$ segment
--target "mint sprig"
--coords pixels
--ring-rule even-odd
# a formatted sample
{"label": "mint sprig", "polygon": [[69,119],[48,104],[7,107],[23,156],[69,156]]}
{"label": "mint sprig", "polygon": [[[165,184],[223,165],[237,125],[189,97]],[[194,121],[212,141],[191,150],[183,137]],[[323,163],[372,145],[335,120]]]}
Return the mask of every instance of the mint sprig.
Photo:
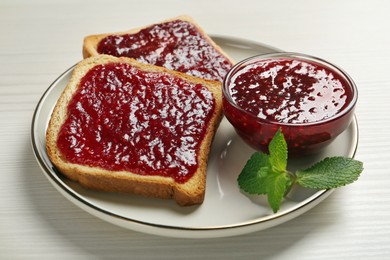
{"label": "mint sprig", "polygon": [[349,184],[357,180],[363,170],[363,163],[354,159],[339,156],[333,157],[328,157],[308,168],[303,170],[299,170],[294,174],[287,170],[287,163],[288,155],[287,144],[283,134],[279,128],[269,145],[269,154],[258,152],[254,153],[247,162],[237,179],[240,188],[245,192],[249,194],[262,195],[267,195],[268,202],[275,214],[278,211],[283,200],[290,190],[293,185],[296,184],[306,188],[323,189],[330,189],[335,188]]}

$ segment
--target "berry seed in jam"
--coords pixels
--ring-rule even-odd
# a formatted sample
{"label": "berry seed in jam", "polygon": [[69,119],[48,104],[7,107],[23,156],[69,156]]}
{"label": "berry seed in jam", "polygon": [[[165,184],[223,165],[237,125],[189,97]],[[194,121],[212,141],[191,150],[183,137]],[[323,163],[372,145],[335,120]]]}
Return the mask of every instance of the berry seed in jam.
{"label": "berry seed in jam", "polygon": [[186,21],[178,20],[153,25],[133,34],[113,35],[108,36],[100,41],[97,47],[98,54],[106,54],[118,57],[122,56],[137,59],[138,61],[159,66],[189,74],[193,76],[222,82],[223,78],[232,66],[230,61],[213,47],[209,40],[204,37],[194,25]]}
{"label": "berry seed in jam", "polygon": [[68,106],[68,117],[60,129],[57,144],[61,152],[69,162],[116,171],[128,171],[142,175],[155,175],[173,178],[177,183],[184,183],[193,175],[198,165],[198,156],[201,143],[206,133],[206,127],[215,110],[215,100],[213,95],[204,85],[192,83],[167,73],[142,71],[126,63],[109,63],[93,67],[82,79],[79,87]]}
{"label": "berry seed in jam", "polygon": [[352,119],[354,107],[357,97],[357,92],[353,82],[346,74],[331,64],[316,58],[305,55],[286,54],[273,54],[254,57],[239,63],[230,71],[224,82],[224,111],[227,118],[233,125],[240,136],[248,143],[256,149],[266,152],[269,142],[277,130],[281,128],[289,147],[289,154],[293,156],[317,152],[328,144],[349,125]]}

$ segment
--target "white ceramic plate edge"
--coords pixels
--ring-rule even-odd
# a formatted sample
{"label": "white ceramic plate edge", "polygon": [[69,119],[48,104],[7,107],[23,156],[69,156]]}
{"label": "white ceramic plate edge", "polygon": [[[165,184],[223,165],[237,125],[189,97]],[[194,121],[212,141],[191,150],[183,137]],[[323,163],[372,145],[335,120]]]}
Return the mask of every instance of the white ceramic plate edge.
{"label": "white ceramic plate edge", "polygon": [[[174,237],[197,238],[222,237],[240,235],[265,229],[278,225],[292,219],[309,210],[322,201],[331,194],[333,190],[319,191],[312,196],[302,201],[289,210],[258,219],[255,219],[234,225],[226,225],[206,227],[174,226],[164,225],[141,221],[118,215],[113,212],[107,211],[95,204],[68,187],[50,168],[40,156],[37,147],[37,140],[35,135],[37,126],[35,123],[35,119],[40,112],[42,103],[45,99],[46,95],[55,84],[61,80],[73,67],[66,71],[54,81],[41,98],[34,113],[31,131],[32,137],[32,144],[35,156],[39,164],[46,176],[57,190],[74,204],[93,215],[113,224],[141,232],[158,235]],[[254,42],[230,37],[214,36],[216,41],[225,41],[232,44],[243,45],[247,44],[248,48],[253,48],[250,46],[257,46],[276,51],[277,49],[269,46]],[[358,131],[356,117],[352,124],[353,143],[349,155],[353,157],[356,151],[358,140]]]}

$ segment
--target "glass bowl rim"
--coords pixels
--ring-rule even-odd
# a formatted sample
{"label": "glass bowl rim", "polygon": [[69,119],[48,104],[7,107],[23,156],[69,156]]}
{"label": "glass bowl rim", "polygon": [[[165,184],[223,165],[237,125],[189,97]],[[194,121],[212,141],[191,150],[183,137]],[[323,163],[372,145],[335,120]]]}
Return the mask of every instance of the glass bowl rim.
{"label": "glass bowl rim", "polygon": [[[332,63],[320,58],[311,55],[295,52],[274,52],[270,53],[255,55],[247,58],[236,63],[228,72],[224,78],[222,85],[223,98],[225,98],[229,104],[236,109],[249,116],[258,122],[264,124],[283,126],[294,127],[308,126],[321,125],[341,118],[353,110],[357,102],[358,96],[358,91],[354,81],[352,79],[344,70]],[[233,101],[228,88],[228,83],[229,79],[233,76],[235,72],[246,65],[257,61],[264,60],[270,58],[296,58],[305,61],[314,62],[326,67],[332,71],[337,73],[344,77],[349,84],[352,90],[352,98],[349,104],[345,108],[334,115],[330,117],[316,121],[303,123],[286,123],[269,120],[260,118],[253,114],[245,110],[239,106]]]}

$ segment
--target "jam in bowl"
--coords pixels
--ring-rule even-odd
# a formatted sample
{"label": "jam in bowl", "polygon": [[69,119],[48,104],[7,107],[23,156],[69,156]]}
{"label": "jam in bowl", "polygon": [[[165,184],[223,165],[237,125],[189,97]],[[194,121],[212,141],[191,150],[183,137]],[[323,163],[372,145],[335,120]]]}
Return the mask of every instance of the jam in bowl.
{"label": "jam in bowl", "polygon": [[227,74],[223,83],[223,105],[225,116],[234,127],[239,136],[247,143],[257,150],[268,152],[268,145],[276,132],[280,128],[285,137],[288,146],[289,156],[296,157],[303,155],[316,153],[320,151],[330,143],[349,126],[353,118],[354,110],[357,100],[357,90],[353,81],[344,71],[328,62],[318,58],[303,54],[295,53],[273,53],[251,57],[236,64]]}

